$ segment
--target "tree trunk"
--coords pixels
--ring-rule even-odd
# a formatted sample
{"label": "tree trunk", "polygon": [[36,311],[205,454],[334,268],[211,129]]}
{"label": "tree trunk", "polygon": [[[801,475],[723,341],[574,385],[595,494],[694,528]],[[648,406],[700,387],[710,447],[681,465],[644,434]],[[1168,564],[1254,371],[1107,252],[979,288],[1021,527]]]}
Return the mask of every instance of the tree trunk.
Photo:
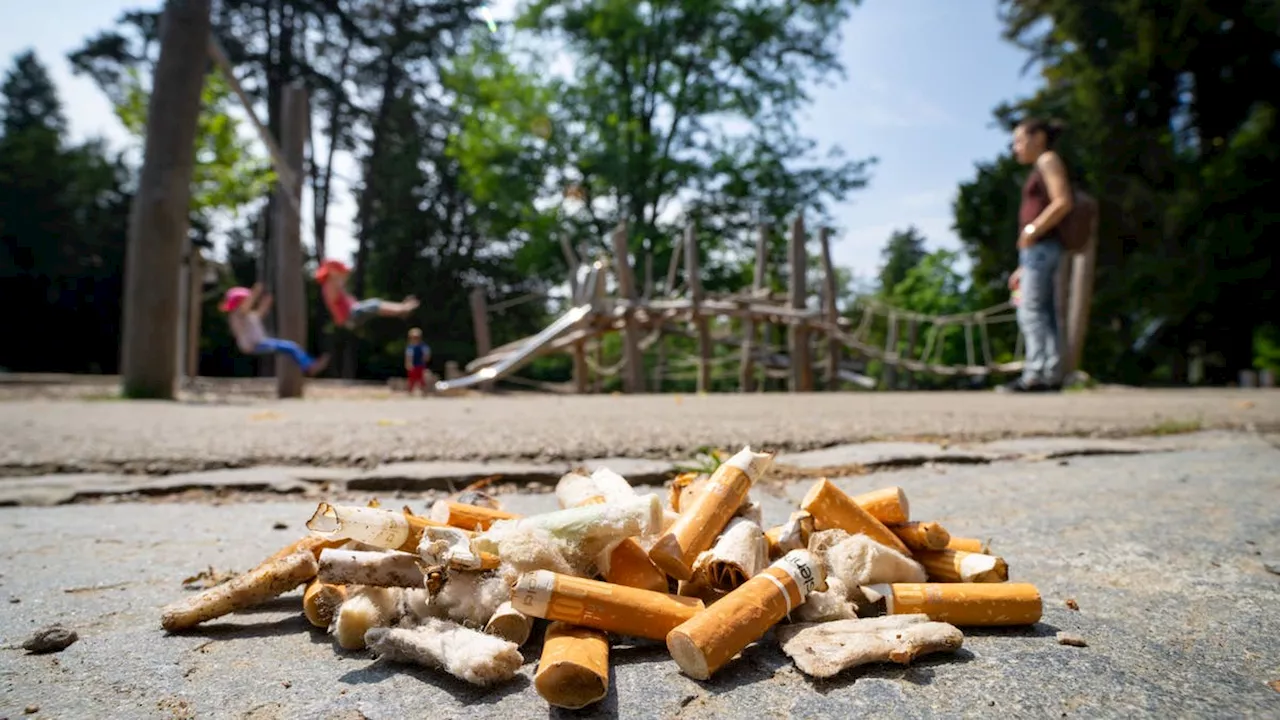
{"label": "tree trunk", "polygon": [[194,144],[207,56],[205,52],[210,32],[210,0],[169,0],[163,14],[161,45],[149,107],[143,165],[129,217],[121,359],[122,392],[126,397],[172,399],[175,395],[179,298],[179,266],[189,230],[190,186],[195,158]]}
{"label": "tree trunk", "polygon": [[[284,94],[283,122],[280,143],[285,161],[292,172],[293,182],[281,181],[277,183],[276,244],[277,271],[276,278],[276,304],[278,336],[306,347],[306,306],[302,272],[301,217],[299,213],[301,202],[302,161],[308,121],[307,92],[299,85],[290,85]],[[283,398],[301,397],[303,388],[301,369],[293,362],[277,362],[277,396]]]}

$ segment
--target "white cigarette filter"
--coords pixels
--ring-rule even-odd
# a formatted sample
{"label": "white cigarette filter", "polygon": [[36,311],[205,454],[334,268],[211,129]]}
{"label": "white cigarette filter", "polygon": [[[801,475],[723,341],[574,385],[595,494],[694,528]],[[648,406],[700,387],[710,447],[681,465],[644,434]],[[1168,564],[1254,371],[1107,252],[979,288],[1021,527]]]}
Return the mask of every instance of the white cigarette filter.
{"label": "white cigarette filter", "polygon": [[700,554],[695,562],[694,575],[704,575],[709,586],[715,590],[727,592],[741,585],[765,568],[767,561],[767,550],[763,532],[757,523],[742,517],[736,517],[729,522],[724,531],[710,549]]}
{"label": "white cigarette filter", "polygon": [[318,577],[323,582],[338,585],[360,585],[380,587],[423,587],[424,576],[418,564],[420,559],[416,555],[394,551],[359,551],[335,549],[326,549],[321,553],[318,568]]}
{"label": "white cigarette filter", "polygon": [[808,512],[801,510],[792,513],[785,524],[768,529],[765,534],[771,560],[776,560],[792,550],[808,548],[809,539],[814,530],[814,520]]}
{"label": "white cigarette filter", "polygon": [[698,555],[711,547],[717,537],[740,508],[752,485],[762,477],[772,465],[773,453],[753,452],[748,445],[716,469],[706,488],[654,544],[650,551],[650,556],[654,563],[674,578],[686,581],[692,577],[692,566]]}
{"label": "white cigarette filter", "polygon": [[538,570],[520,575],[512,591],[511,603],[514,608],[528,615],[634,637],[662,640],[672,628],[694,616],[705,607],[699,599],[678,596]]}
{"label": "white cigarette filter", "polygon": [[636,493],[630,484],[620,475],[606,468],[599,468],[589,476],[572,472],[563,476],[557,484],[555,493],[562,508],[571,508],[598,501],[610,503],[634,497]]}
{"label": "white cigarette filter", "polygon": [[484,630],[487,633],[522,646],[530,636],[534,619],[517,610],[508,602],[501,603],[486,624]]}
{"label": "white cigarette filter", "polygon": [[466,531],[452,527],[429,527],[423,529],[423,535],[418,547],[418,554],[426,565],[434,567],[446,567],[465,570],[479,570],[485,565],[481,553],[473,548],[473,536]]}
{"label": "white cigarette filter", "polygon": [[806,550],[794,550],[709,607],[672,630],[666,637],[667,646],[677,664],[686,675],[705,681],[747,646],[761,637],[775,624],[803,603],[812,591],[825,589],[825,573],[819,562]]}
{"label": "white cigarette filter", "polygon": [[351,506],[336,506],[322,501],[305,526],[315,534],[330,540],[352,540],[380,548],[399,549],[411,538],[410,520],[404,514],[371,507]]}

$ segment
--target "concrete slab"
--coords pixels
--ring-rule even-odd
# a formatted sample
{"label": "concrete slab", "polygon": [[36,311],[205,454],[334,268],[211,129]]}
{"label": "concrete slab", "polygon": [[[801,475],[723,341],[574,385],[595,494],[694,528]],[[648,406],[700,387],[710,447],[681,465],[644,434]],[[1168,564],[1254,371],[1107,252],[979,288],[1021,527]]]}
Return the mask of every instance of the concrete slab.
{"label": "concrete slab", "polygon": [[156,476],[89,473],[76,473],[0,479],[0,506],[41,506],[56,505],[85,499],[136,494],[153,496],[175,494],[191,490],[226,490],[242,492],[305,493],[326,485],[340,486],[359,471],[308,467],[259,466],[255,467]]}
{"label": "concrete slab", "polygon": [[623,476],[634,486],[643,485],[658,485],[666,482],[679,472],[672,462],[639,458],[607,457],[589,459],[575,465],[593,471],[602,467],[606,467]]}
{"label": "concrete slab", "polygon": [[[1153,454],[1085,457],[1053,462],[921,467],[836,481],[850,492],[871,489],[889,477],[906,489],[917,517],[941,521],[954,533],[994,538],[994,548],[1009,562],[1012,579],[1037,584],[1045,601],[1043,622],[1026,630],[968,630],[962,651],[905,666],[873,666],[816,682],[797,672],[769,634],[707,683],[681,676],[662,644],[614,645],[608,698],[585,713],[551,713],[530,685],[540,649],[536,638],[523,648],[526,663],[515,681],[490,689],[474,688],[433,671],[373,661],[366,653],[335,650],[330,638],[301,619],[299,592],[250,611],[214,621],[188,634],[168,636],[158,628],[159,607],[184,595],[180,580],[207,567],[243,571],[302,534],[315,502],[295,501],[220,506],[119,504],[0,509],[0,589],[0,717],[19,717],[28,704],[53,717],[97,717],[106,706],[118,716],[390,718],[421,716],[491,720],[597,715],[642,718],[936,716],[1078,717],[1185,716],[1271,717],[1280,712],[1280,694],[1268,686],[1280,669],[1280,578],[1264,567],[1280,556],[1280,530],[1272,502],[1280,491],[1280,450],[1244,446]],[[33,656],[13,647],[34,629],[58,621],[79,632],[81,640],[59,654]],[[779,523],[808,483],[793,483],[765,505],[765,523]],[[504,496],[511,510],[523,513],[555,509],[553,495]],[[1060,646],[1054,639],[1063,630],[1087,639],[1086,648]]]}
{"label": "concrete slab", "polygon": [[456,491],[471,483],[487,477],[499,476],[499,482],[533,483],[554,483],[570,469],[569,463],[536,464],[497,462],[405,462],[385,464],[347,480],[346,486],[352,490],[407,491],[418,492],[432,490]]}
{"label": "concrete slab", "polygon": [[812,451],[779,454],[775,459],[775,465],[806,469],[853,466],[874,467],[915,465],[931,462],[982,463],[999,457],[992,453],[974,450],[947,448],[937,444],[913,442],[867,442],[869,443],[845,444]]}

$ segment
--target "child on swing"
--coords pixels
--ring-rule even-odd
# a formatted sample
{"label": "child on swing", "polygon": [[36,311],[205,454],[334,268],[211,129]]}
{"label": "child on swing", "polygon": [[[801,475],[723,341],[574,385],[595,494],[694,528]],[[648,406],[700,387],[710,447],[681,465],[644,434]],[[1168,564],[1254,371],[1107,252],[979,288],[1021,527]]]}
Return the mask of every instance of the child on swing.
{"label": "child on swing", "polygon": [[292,341],[266,336],[261,319],[272,303],[270,294],[263,296],[261,283],[257,283],[252,288],[234,287],[227,290],[218,309],[228,314],[228,322],[239,349],[247,355],[264,355],[274,353],[288,355],[307,376],[315,376],[327,366],[329,359],[327,354],[314,359]]}
{"label": "child on swing", "polygon": [[355,329],[374,316],[395,317],[404,317],[412,313],[420,304],[415,297],[409,296],[399,303],[376,298],[357,300],[344,287],[351,270],[345,264],[337,260],[329,259],[322,262],[315,274],[316,281],[321,285],[322,297],[336,324],[349,329]]}

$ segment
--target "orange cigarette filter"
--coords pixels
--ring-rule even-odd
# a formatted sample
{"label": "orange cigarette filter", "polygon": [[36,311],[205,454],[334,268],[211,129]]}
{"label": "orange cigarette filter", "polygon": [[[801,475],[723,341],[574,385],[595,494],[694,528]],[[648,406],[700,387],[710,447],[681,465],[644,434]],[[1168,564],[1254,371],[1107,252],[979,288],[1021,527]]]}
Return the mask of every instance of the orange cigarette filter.
{"label": "orange cigarette filter", "polygon": [[881,489],[853,496],[853,500],[871,515],[881,522],[887,525],[906,524],[909,520],[909,504],[903,489],[895,486]]}
{"label": "orange cigarette filter", "polygon": [[339,606],[346,598],[346,586],[326,583],[322,582],[318,579],[313,579],[305,590],[303,599],[304,615],[313,626],[326,628],[330,625]]}
{"label": "orange cigarette filter", "polygon": [[543,570],[521,574],[512,591],[511,604],[518,610],[530,616],[573,624],[628,636],[662,640],[670,630],[701,611],[705,606],[700,600],[565,575]]}
{"label": "orange cigarette filter", "polygon": [[448,500],[440,500],[432,505],[430,519],[436,522],[472,531],[480,531],[487,530],[497,520],[520,519],[520,515],[486,507],[466,504]]}
{"label": "orange cigarette filter", "polygon": [[989,553],[989,543],[985,541],[975,538],[968,538],[952,536],[948,542],[944,549],[980,553]]}
{"label": "orange cigarette filter", "polygon": [[978,553],[950,550],[918,551],[913,556],[925,568],[930,580],[936,582],[999,583],[1008,581],[1008,564],[1000,557]]}
{"label": "orange cigarette filter", "polygon": [[1022,626],[1034,624],[1040,620],[1042,613],[1042,600],[1036,586],[1026,583],[903,583],[870,586],[864,589],[884,598],[886,615],[926,614],[933,621],[945,622],[961,627],[998,626]]}
{"label": "orange cigarette filter", "polygon": [[748,446],[719,466],[708,482],[705,490],[698,493],[695,500],[654,544],[648,554],[659,568],[679,580],[689,580],[692,575],[692,565],[698,554],[708,549],[745,500],[750,487],[772,466],[773,454],[752,452]]}
{"label": "orange cigarette filter", "polygon": [[666,642],[673,659],[685,674],[700,680],[707,680],[749,644],[759,639],[775,624],[804,602],[811,591],[826,586],[823,568],[807,550],[794,550],[725,596],[713,605],[675,628],[667,635]]}
{"label": "orange cigarette filter", "polygon": [[814,521],[811,515],[804,511],[798,511],[793,513],[787,522],[782,525],[771,528],[764,532],[770,560],[776,560],[792,550],[797,549],[804,549],[808,547],[809,539],[814,530]]}
{"label": "orange cigarette filter", "polygon": [[681,511],[682,502],[687,499],[692,500],[694,485],[699,483],[700,478],[705,482],[706,477],[695,472],[679,473],[672,481],[670,486],[668,503],[673,510],[677,512]]}
{"label": "orange cigarette filter", "polygon": [[813,516],[817,530],[841,529],[852,534],[862,534],[879,543],[909,555],[908,547],[881,522],[871,515],[848,495],[824,478],[816,482],[802,500],[800,508]]}
{"label": "orange cigarette filter", "polygon": [[[664,593],[668,593],[669,587],[666,574],[653,563],[646,550],[633,538],[626,538],[621,541],[610,551],[606,560],[600,563],[600,573],[607,582]],[[606,502],[605,496],[597,495],[581,503],[581,505],[602,504]]]}
{"label": "orange cigarette filter", "polygon": [[609,679],[609,641],[604,631],[552,621],[548,626],[544,638],[543,649],[534,678],[534,686],[540,696],[552,706],[570,709],[579,709],[600,701],[607,695]]}
{"label": "orange cigarette filter", "polygon": [[902,525],[889,526],[890,530],[912,551],[923,550],[944,550],[951,538],[949,533],[939,524],[935,522],[910,522]]}

